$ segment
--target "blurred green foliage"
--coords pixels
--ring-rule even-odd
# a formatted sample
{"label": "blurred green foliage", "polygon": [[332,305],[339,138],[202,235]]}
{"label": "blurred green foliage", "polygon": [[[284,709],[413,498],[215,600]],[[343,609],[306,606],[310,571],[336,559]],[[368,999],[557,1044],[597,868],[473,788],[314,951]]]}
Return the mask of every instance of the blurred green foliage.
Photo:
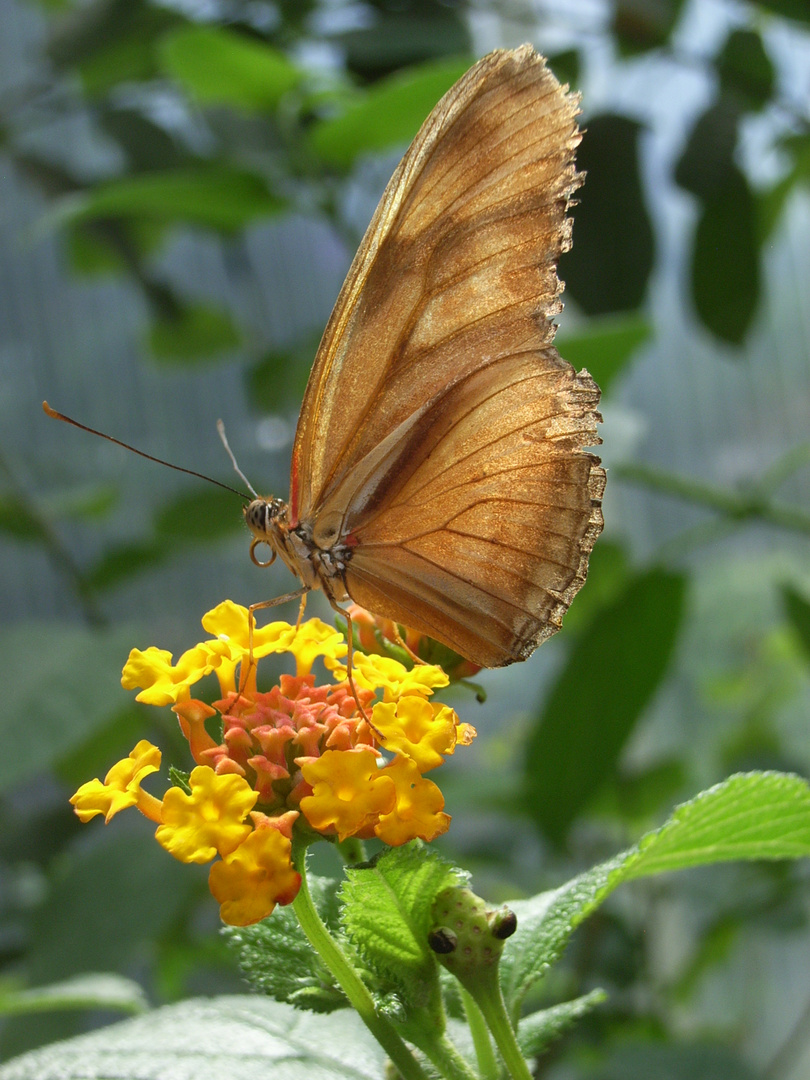
{"label": "blurred green foliage", "polygon": [[[246,395],[257,411],[299,400],[314,349],[310,334],[270,350],[256,347],[253,330],[234,310],[182,296],[155,258],[185,226],[214,237],[225,249],[257,226],[295,213],[330,224],[339,238],[359,241],[342,210],[344,196],[372,157],[402,149],[438,98],[468,66],[474,50],[466,3],[434,0],[369,0],[355,5],[356,24],[330,24],[319,0],[201,6],[143,0],[42,3],[47,29],[25,85],[0,101],[2,160],[47,203],[46,226],[59,233],[73,273],[125,279],[142,298],[150,320],[144,360],[192,370],[239,358]],[[732,542],[754,521],[772,525],[762,549],[777,548],[789,534],[807,550],[810,522],[806,509],[779,500],[782,481],[809,466],[806,445],[733,489],[705,485],[675,459],[666,475],[642,462],[614,468],[608,485],[639,485],[683,506],[712,512],[645,559],[622,536],[599,541],[587,584],[522,725],[505,721],[486,776],[450,779],[452,812],[482,819],[449,840],[497,895],[555,885],[662,820],[674,803],[735,768],[772,766],[810,772],[806,710],[810,664],[810,579],[796,576],[790,560],[763,613],[760,589],[748,602],[747,583],[708,577],[697,556],[706,541]],[[135,706],[117,685],[120,656],[138,642],[115,631],[48,627],[31,611],[3,629],[8,676],[0,722],[6,748],[0,771],[0,958],[4,975],[31,986],[103,969],[140,981],[153,1002],[240,988],[239,976],[221,941],[204,878],[164,857],[143,821],[81,832],[64,799],[71,788],[128,752],[135,738],[152,737],[169,754],[182,745],[171,718]],[[797,1079],[810,1060],[805,1042],[810,980],[790,974],[796,1014],[772,1035],[770,1055],[749,1040],[739,1047],[746,1002],[722,1000],[739,981],[758,993],[781,973],[786,950],[809,956],[807,868],[784,865],[719,869],[653,884],[587,923],[540,996],[545,1004],[605,985],[610,999],[538,1061],[537,1076]],[[790,99],[764,29],[808,36],[810,12],[804,0],[762,0],[741,10],[740,23],[700,57],[714,88],[685,135],[668,177],[696,210],[677,321],[697,325],[739,365],[761,309],[767,248],[810,175],[809,103]],[[640,352],[661,334],[648,299],[661,256],[661,225],[643,163],[644,130],[630,109],[587,114],[579,164],[589,173],[575,212],[574,246],[561,271],[581,320],[559,340],[564,356],[592,371],[610,398]],[[74,489],[58,501],[39,500],[3,465],[0,532],[9,543],[34,546],[56,567],[89,625],[99,626],[104,598],[126,583],[134,588],[169,560],[238,526],[223,495],[193,488],[159,508],[144,535],[112,542],[79,565],[61,536],[77,520],[91,526],[115,501],[111,490]],[[622,65],[655,56],[687,66],[676,39],[686,5],[672,0],[615,0],[608,36]],[[27,98],[48,98],[47,122],[81,120],[115,149],[115,168],[75,170],[31,140]],[[0,1023],[2,1057],[110,1019],[78,1007]],[[740,155],[747,120],[771,109],[791,115],[793,128],[778,139],[783,168],[774,180],[749,177]],[[550,58],[562,78],[588,69],[578,46]],[[144,104],[168,93],[183,120],[171,126]],[[307,60],[313,42],[328,50],[332,66]],[[683,670],[702,671],[703,683],[685,680]],[[766,957],[752,974],[751,949]]]}

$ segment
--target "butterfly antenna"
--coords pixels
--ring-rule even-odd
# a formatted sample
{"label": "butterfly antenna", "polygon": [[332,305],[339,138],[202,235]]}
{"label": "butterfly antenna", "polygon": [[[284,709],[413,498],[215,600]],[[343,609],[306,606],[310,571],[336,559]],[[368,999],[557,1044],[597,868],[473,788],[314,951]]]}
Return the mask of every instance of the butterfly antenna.
{"label": "butterfly antenna", "polygon": [[227,453],[237,474],[252,494],[255,499],[260,497],[241,470],[231,449],[226,435],[223,421],[220,418],[217,422],[217,428],[220,438]]}
{"label": "butterfly antenna", "polygon": [[[246,502],[251,502],[250,497],[243,492],[233,488],[202,473],[179,466],[149,454],[109,435],[85,425],[50,407],[46,400],[42,402],[43,410],[50,417],[67,423],[91,434],[98,436],[140,456],[169,468],[204,480],[237,495]],[[248,487],[255,497],[252,487],[247,483]]]}

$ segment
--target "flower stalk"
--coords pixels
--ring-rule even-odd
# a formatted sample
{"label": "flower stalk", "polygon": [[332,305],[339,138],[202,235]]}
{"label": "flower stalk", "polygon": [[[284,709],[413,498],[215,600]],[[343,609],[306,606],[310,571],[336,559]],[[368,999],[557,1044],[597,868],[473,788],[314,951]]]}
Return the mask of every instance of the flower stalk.
{"label": "flower stalk", "polygon": [[301,885],[292,905],[301,927],[308,940],[345,994],[347,998],[373,1036],[383,1048],[404,1080],[428,1080],[427,1075],[391,1022],[377,1012],[372,996],[339,945],[329,932],[313,903],[306,876],[306,843],[298,840],[293,848],[293,863],[301,879]]}

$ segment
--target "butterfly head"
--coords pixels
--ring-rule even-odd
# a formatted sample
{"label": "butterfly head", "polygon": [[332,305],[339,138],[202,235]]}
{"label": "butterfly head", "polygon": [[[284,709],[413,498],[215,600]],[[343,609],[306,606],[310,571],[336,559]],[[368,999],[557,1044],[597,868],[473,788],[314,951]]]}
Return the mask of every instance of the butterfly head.
{"label": "butterfly head", "polygon": [[[267,566],[273,563],[278,553],[283,555],[285,546],[284,539],[288,530],[288,506],[283,500],[276,498],[265,499],[260,497],[254,499],[242,508],[245,521],[253,536],[250,549],[251,560],[258,566]],[[256,556],[255,549],[261,545],[266,545],[271,551],[269,559],[263,561]]]}

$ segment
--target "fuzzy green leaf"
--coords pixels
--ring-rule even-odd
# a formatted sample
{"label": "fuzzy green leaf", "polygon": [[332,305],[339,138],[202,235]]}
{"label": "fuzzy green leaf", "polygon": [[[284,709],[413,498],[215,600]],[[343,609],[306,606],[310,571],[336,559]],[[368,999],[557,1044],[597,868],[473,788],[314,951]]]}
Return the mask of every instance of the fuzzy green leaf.
{"label": "fuzzy green leaf", "polygon": [[436,895],[444,888],[466,883],[460,871],[443,860],[435,850],[414,842],[403,847],[387,851],[370,865],[348,870],[341,892],[344,931],[365,964],[380,978],[384,990],[391,988],[401,992],[409,1000],[413,991],[420,997],[424,982],[436,979],[436,962],[427,940],[431,924],[431,909]]}
{"label": "fuzzy green leaf", "polygon": [[520,1022],[518,1040],[522,1053],[528,1058],[538,1055],[554,1040],[562,1035],[580,1019],[606,1000],[607,995],[599,988],[588,994],[546,1009],[540,1010],[523,1018]]}
{"label": "fuzzy green leaf", "polygon": [[139,1014],[147,1010],[148,1002],[143,989],[137,982],[114,973],[82,975],[60,982],[25,990],[5,990],[0,993],[0,1015],[16,1015],[60,1009],[101,1009]]}
{"label": "fuzzy green leaf", "polygon": [[677,808],[662,828],[643,837],[622,867],[621,880],[631,880],[667,871],[724,861],[763,859],[792,859],[810,856],[810,784],[799,776],[772,772],[736,774]]}
{"label": "fuzzy green leaf", "polygon": [[768,772],[736,774],[677,808],[663,827],[645,835],[637,845],[556,889],[528,900],[509,903],[518,918],[518,928],[501,961],[505,997],[511,1010],[518,1008],[527,991],[559,956],[574,930],[620,883],[663,872],[730,860],[789,859],[810,856],[810,784],[796,775]]}
{"label": "fuzzy green leaf", "polygon": [[343,1012],[334,1017],[301,1013],[287,1006],[258,997],[236,996],[190,1000],[69,1040],[38,1049],[0,1066],[0,1080],[110,1080],[137,1080],[144,1077],[192,1077],[196,1080],[254,1080],[271,1077],[275,1080],[348,1080],[379,1080],[385,1069],[385,1055],[354,1013]]}
{"label": "fuzzy green leaf", "polygon": [[[276,1000],[316,1012],[329,1012],[347,1005],[345,998],[305,937],[292,907],[277,907],[272,916],[255,925],[241,928],[225,927],[222,932],[236,956],[242,972],[254,989]],[[309,884],[315,905],[321,917],[333,933],[338,923],[337,883],[327,879],[309,877]]]}

